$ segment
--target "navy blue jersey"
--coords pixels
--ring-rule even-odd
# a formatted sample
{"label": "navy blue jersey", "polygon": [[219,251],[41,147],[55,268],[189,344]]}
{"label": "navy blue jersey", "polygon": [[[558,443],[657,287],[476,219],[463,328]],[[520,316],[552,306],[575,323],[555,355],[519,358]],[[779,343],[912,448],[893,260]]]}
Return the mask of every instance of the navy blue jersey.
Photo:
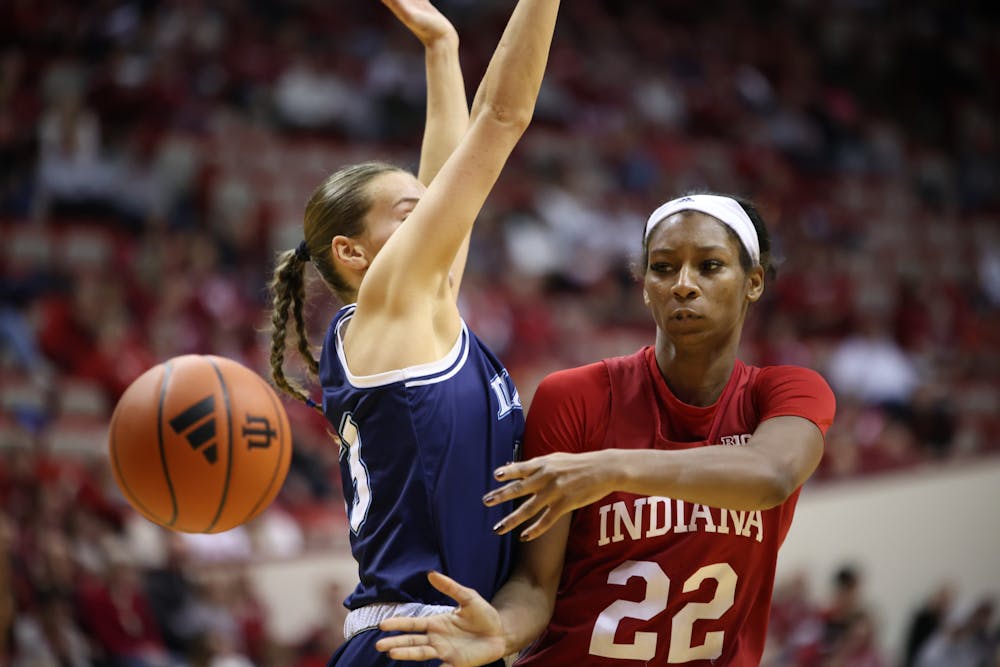
{"label": "navy blue jersey", "polygon": [[375,375],[357,376],[350,373],[342,349],[343,329],[354,313],[355,305],[343,307],[332,320],[319,361],[324,413],[340,437],[340,467],[349,520],[352,552],[359,565],[360,583],[345,602],[352,609],[376,602],[417,602],[427,604],[455,604],[428,584],[426,572],[435,569],[478,591],[488,601],[509,575],[512,553],[512,536],[497,536],[491,528],[514,509],[511,503],[487,509],[481,498],[497,485],[492,476],[493,469],[515,459],[525,425],[519,397],[504,367],[463,322],[460,336],[450,352],[440,361]]}

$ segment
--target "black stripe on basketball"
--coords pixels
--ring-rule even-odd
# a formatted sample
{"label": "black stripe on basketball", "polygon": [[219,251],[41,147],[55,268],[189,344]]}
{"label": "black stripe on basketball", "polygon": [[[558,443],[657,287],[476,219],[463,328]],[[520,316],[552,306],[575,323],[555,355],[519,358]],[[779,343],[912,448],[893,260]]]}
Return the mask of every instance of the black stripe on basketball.
{"label": "black stripe on basketball", "polygon": [[[244,523],[255,514],[263,500],[268,496],[278,475],[282,458],[285,439],[284,435],[280,433],[279,442],[279,450],[277,460],[272,473],[272,477],[264,491],[258,500],[247,515],[240,523]],[[283,429],[281,415],[282,417],[282,409],[269,385],[261,379],[257,378],[259,382],[263,384],[270,401],[274,409],[274,413],[279,423],[279,429]]]}
{"label": "black stripe on basketball", "polygon": [[181,414],[176,416],[169,422],[172,429],[178,434],[180,434],[191,426],[214,412],[214,395],[211,395],[186,409]]}
{"label": "black stripe on basketball", "polygon": [[228,444],[226,462],[226,475],[219,506],[215,516],[209,525],[203,532],[211,532],[217,523],[224,509],[227,498],[231,477],[233,461],[233,434],[231,408],[230,399],[228,389],[220,370],[214,361],[208,357],[204,357],[212,366],[218,378],[225,406],[227,425],[228,439]]}
{"label": "black stripe on basketball", "polygon": [[164,364],[164,375],[161,381],[160,393],[157,416],[157,432],[159,452],[162,469],[167,485],[170,497],[172,509],[172,514],[170,520],[163,523],[167,526],[173,526],[177,519],[178,511],[177,501],[167,463],[163,433],[164,426],[163,419],[164,406],[170,376],[172,372],[172,363],[169,361]]}
{"label": "black stripe on basketball", "polygon": [[122,492],[131,503],[136,506],[150,518],[155,521],[162,522],[162,519],[153,512],[149,510],[129,487],[127,479],[122,471],[117,450],[116,426],[118,418],[118,411],[115,411],[110,426],[110,436],[111,440],[110,445],[112,460]]}

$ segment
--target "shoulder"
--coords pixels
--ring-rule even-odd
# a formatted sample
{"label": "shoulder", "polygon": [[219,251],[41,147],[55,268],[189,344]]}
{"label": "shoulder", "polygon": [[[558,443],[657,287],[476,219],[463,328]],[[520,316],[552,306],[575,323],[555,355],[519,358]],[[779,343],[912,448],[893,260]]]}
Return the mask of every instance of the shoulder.
{"label": "shoulder", "polygon": [[756,386],[770,387],[779,386],[785,384],[794,384],[804,387],[812,387],[819,391],[830,391],[828,383],[822,375],[815,370],[799,366],[785,365],[757,367],[758,372],[755,381]]}
{"label": "shoulder", "polygon": [[601,361],[582,366],[556,371],[548,375],[540,382],[536,394],[536,399],[540,394],[544,397],[555,395],[579,395],[583,396],[606,391],[610,383],[607,367],[605,361]]}
{"label": "shoulder", "polygon": [[759,368],[753,383],[753,394],[762,419],[784,415],[802,416],[815,422],[825,431],[832,422],[836,407],[836,400],[833,392],[826,380],[816,370],[795,366],[769,366]]}
{"label": "shoulder", "polygon": [[565,418],[570,418],[586,427],[588,422],[606,414],[610,408],[610,378],[606,364],[602,361],[584,366],[557,371],[545,377],[540,383],[532,400],[529,415],[546,416],[561,415]]}
{"label": "shoulder", "polygon": [[530,457],[554,451],[578,451],[602,440],[608,419],[610,407],[610,382],[608,372],[603,361],[584,366],[558,371],[546,376],[540,383],[533,397],[527,414],[526,435],[526,452]]}

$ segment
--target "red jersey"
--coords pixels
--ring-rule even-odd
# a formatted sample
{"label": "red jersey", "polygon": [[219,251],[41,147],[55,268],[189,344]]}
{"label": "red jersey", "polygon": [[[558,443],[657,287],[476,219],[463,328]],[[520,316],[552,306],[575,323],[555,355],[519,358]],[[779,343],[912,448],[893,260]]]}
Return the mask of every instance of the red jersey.
{"label": "red jersey", "polygon": [[[628,667],[675,664],[745,667],[758,665],[763,651],[778,550],[788,532],[798,495],[798,489],[782,504],[767,510],[741,511],[712,507],[676,499],[615,492],[573,513],[565,560],[553,615],[545,632],[518,662],[517,666]],[[834,417],[834,396],[819,373],[793,366],[750,367],[737,360],[729,380],[718,401],[710,407],[690,406],[675,398],[662,378],[651,347],[631,355],[554,373],[541,383],[531,404],[525,439],[526,459],[554,452],[580,452],[611,448],[685,449],[715,444],[745,446],[762,420],[791,414],[811,420],[825,434]]]}

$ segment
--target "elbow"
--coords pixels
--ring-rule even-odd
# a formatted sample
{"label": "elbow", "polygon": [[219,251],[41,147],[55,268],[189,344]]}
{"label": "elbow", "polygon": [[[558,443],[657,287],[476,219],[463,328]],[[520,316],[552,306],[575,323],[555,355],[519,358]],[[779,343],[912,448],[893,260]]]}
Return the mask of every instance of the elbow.
{"label": "elbow", "polygon": [[785,502],[799,488],[795,476],[779,469],[772,469],[761,483],[760,507],[755,509],[769,509]]}
{"label": "elbow", "polygon": [[473,112],[471,122],[487,122],[519,137],[526,130],[530,123],[533,115],[534,105],[520,104],[515,103],[507,104],[491,103],[487,102]]}

